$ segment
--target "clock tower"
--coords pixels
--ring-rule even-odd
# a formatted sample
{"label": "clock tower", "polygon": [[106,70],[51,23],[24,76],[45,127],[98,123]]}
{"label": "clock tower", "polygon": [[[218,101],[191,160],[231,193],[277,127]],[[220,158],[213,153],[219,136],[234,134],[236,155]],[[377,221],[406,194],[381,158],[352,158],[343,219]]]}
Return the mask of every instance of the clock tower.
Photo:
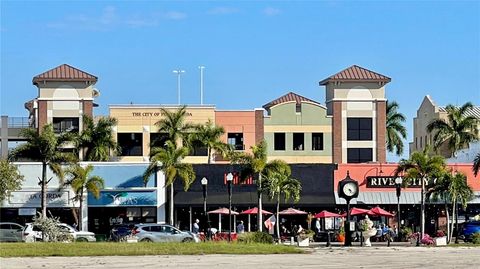
{"label": "clock tower", "polygon": [[344,225],[345,235],[345,241],[344,246],[351,246],[352,242],[351,241],[351,233],[354,229],[355,226],[351,227],[350,216],[350,202],[352,198],[357,198],[359,193],[359,189],[358,182],[350,177],[348,170],[347,175],[343,180],[339,181],[337,190],[339,197],[345,199],[347,204],[347,218]]}

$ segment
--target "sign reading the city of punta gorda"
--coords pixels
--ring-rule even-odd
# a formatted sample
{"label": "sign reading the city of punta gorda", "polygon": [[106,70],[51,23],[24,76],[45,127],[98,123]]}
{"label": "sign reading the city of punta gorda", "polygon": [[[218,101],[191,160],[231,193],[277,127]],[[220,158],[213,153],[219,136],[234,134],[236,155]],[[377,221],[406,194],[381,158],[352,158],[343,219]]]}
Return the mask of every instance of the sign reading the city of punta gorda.
{"label": "sign reading the city of punta gorda", "polygon": [[[367,188],[395,188],[395,179],[398,177],[390,176],[367,176],[366,181],[367,179],[367,185],[366,183]],[[407,187],[412,188],[421,188],[421,180],[423,179],[408,179],[402,178],[405,183],[406,180],[407,184]],[[424,181],[424,185],[427,186],[431,184],[435,184],[435,183],[437,179],[435,178],[425,178]]]}
{"label": "sign reading the city of punta gorda", "polygon": [[[163,112],[146,112],[132,111],[132,117],[156,117],[165,116],[165,113]],[[192,116],[192,113],[190,112],[185,112],[186,116]]]}

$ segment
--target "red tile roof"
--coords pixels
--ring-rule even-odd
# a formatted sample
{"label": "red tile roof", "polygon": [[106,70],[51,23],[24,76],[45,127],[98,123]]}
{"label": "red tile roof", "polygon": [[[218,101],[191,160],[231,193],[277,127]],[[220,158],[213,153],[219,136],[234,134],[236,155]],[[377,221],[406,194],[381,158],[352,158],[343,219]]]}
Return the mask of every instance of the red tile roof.
{"label": "red tile roof", "polygon": [[63,64],[59,66],[45,72],[34,77],[32,81],[35,86],[38,82],[45,81],[83,81],[96,82],[98,78],[97,77],[78,69],[71,66],[67,64]]}
{"label": "red tile roof", "polygon": [[344,82],[354,81],[357,82],[382,82],[387,83],[391,81],[391,78],[361,67],[356,65],[347,68],[319,82],[320,85],[325,85],[329,82],[335,81]]}
{"label": "red tile roof", "polygon": [[263,108],[268,109],[273,106],[278,104],[295,101],[297,104],[301,104],[301,102],[309,102],[317,104],[321,105],[320,104],[320,103],[299,95],[292,92],[290,92],[286,94],[264,105]]}

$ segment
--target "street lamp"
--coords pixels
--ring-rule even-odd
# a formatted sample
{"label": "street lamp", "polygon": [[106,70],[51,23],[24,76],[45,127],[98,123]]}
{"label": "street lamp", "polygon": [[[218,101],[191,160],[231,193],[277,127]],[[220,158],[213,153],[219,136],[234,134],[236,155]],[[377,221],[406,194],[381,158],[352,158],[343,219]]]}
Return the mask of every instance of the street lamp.
{"label": "street lamp", "polygon": [[173,70],[173,74],[174,72],[177,76],[177,85],[178,101],[178,105],[182,104],[181,103],[180,92],[180,78],[183,73],[185,73],[185,71],[180,69],[176,69],[178,70]]}
{"label": "street lamp", "polygon": [[233,175],[232,173],[228,173],[227,178],[227,184],[229,200],[229,230],[228,241],[231,242],[231,226],[232,228],[231,221],[231,205],[232,189],[232,185]]}
{"label": "street lamp", "polygon": [[200,70],[200,104],[203,105],[203,98],[204,86],[204,82],[203,78],[205,66],[200,66],[198,67]]}
{"label": "street lamp", "polygon": [[206,217],[208,228],[206,233],[205,233],[207,237],[207,240],[210,239],[210,225],[209,216],[207,213],[207,191],[208,179],[205,177],[203,177],[201,181],[203,193],[203,200],[204,214]]}
{"label": "street lamp", "polygon": [[399,241],[400,237],[401,218],[400,215],[400,203],[401,189],[403,181],[403,178],[401,177],[397,177],[395,180],[396,193],[397,199],[397,238]]}

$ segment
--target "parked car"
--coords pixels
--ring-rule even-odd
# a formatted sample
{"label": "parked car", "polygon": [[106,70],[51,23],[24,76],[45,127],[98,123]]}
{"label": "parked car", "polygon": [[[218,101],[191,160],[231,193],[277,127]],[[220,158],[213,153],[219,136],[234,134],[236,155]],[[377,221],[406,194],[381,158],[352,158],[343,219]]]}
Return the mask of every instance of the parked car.
{"label": "parked car", "polygon": [[0,222],[0,242],[22,242],[22,234],[24,227],[21,225],[16,223],[10,222]]}
{"label": "parked car", "polygon": [[480,221],[468,221],[463,224],[463,228],[460,231],[459,239],[463,240],[466,242],[472,241],[472,238],[475,233],[480,233]]}
{"label": "parked car", "polygon": [[133,234],[132,233],[132,228],[133,230],[134,226],[133,224],[119,224],[121,225],[117,225],[113,226],[111,230],[110,229],[109,241],[121,242],[126,241],[127,237],[128,237]]}
{"label": "parked car", "polygon": [[170,225],[164,224],[137,224],[133,230],[133,234],[137,237],[139,242],[200,242],[199,236],[190,232],[184,232]]}
{"label": "parked car", "polygon": [[[64,232],[72,235],[74,241],[85,242],[96,242],[95,234],[91,232],[79,231],[69,225],[64,223],[61,223],[57,226]],[[25,242],[29,242],[42,241],[42,230],[39,226],[32,223],[27,223],[23,231],[23,236],[22,240]]]}

